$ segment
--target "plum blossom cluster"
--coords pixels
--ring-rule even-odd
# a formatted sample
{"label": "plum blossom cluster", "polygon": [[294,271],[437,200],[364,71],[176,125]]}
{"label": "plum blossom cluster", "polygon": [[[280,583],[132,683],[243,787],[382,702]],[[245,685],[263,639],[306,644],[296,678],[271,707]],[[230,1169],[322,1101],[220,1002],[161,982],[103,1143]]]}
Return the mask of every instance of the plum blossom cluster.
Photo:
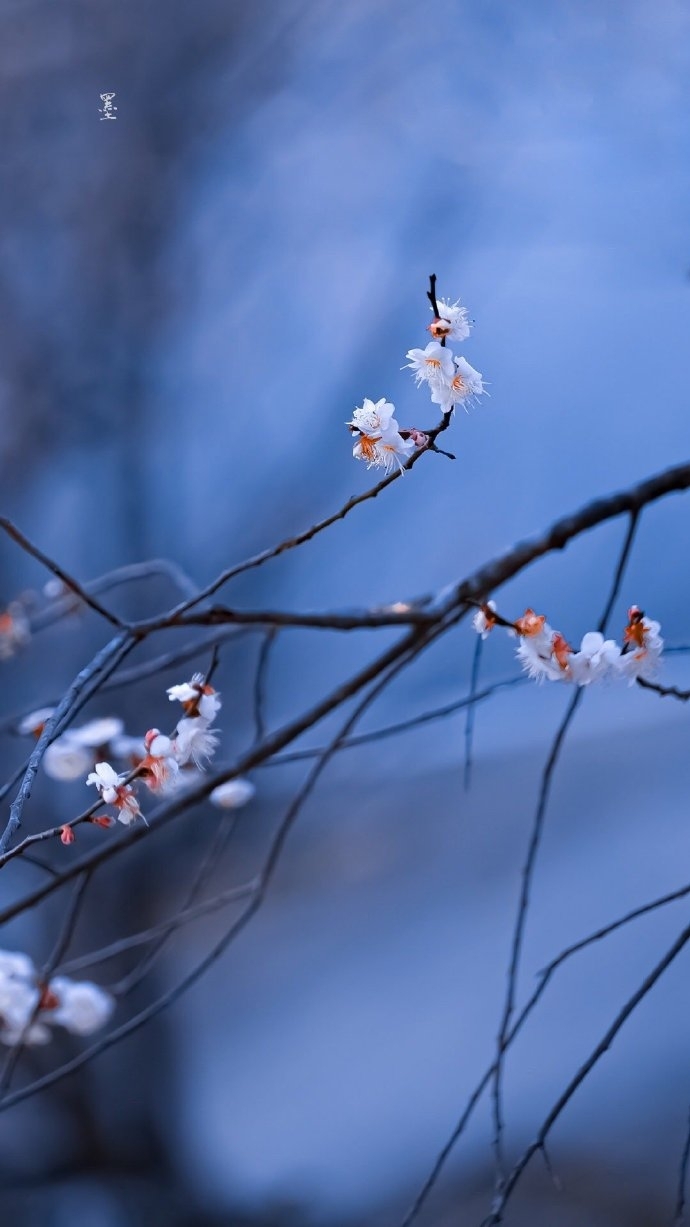
{"label": "plum blossom cluster", "polygon": [[500,625],[519,638],[516,654],[528,675],[539,680],[564,681],[580,686],[601,680],[627,680],[630,685],[638,680],[651,680],[657,672],[663,648],[659,623],[647,618],[642,610],[634,605],[628,610],[628,622],[624,629],[622,646],[612,639],[607,639],[598,631],[589,631],[582,638],[579,649],[574,649],[560,632],[553,629],[544,617],[527,608],[522,617],[511,623],[500,617],[492,600],[478,608],[473,621],[476,632],[486,638],[495,625]]}
{"label": "plum blossom cluster", "polygon": [[431,403],[439,405],[444,414],[451,414],[457,404],[463,404],[466,409],[485,392],[483,377],[462,355],[456,356],[447,343],[451,340],[464,341],[469,335],[471,326],[466,308],[456,302],[451,304],[442,299],[432,301],[433,320],[427,327],[433,338],[424,349],[416,348],[409,350],[406,356],[409,360],[404,369],[411,369],[418,387],[426,384],[431,395]]}
{"label": "plum blossom cluster", "polygon": [[[469,337],[470,325],[467,309],[459,304],[438,300],[433,292],[430,296],[434,317],[428,328],[434,339],[423,349],[412,349],[407,352],[408,361],[404,369],[411,368],[418,386],[426,383],[431,394],[431,402],[440,406],[444,415],[452,413],[456,404],[463,404],[467,407],[485,392],[483,377],[463,356],[456,356],[447,345],[448,339],[461,341]],[[429,434],[416,428],[401,429],[395,417],[395,406],[384,398],[375,402],[366,397],[362,405],[357,407],[347,425],[354,436],[353,457],[366,462],[368,468],[377,467],[389,473],[397,467],[402,473],[413,454],[429,444]]]}
{"label": "plum blossom cluster", "polygon": [[[103,804],[114,812],[114,818],[107,814],[92,816],[87,820],[97,825],[110,826],[116,820],[126,825],[143,816],[136,790],[139,783],[155,794],[168,793],[194,785],[218,747],[218,732],[212,725],[221,707],[221,697],[201,674],[195,674],[190,681],[172,686],[167,690],[169,701],[180,704],[183,713],[170,736],[153,727],[140,739],[126,734],[122,720],[116,717],[99,718],[64,732],[46,749],[43,761],[46,774],[53,779],[64,781],[86,778],[87,785],[95,787]],[[220,808],[240,808],[254,796],[254,787],[248,780],[236,779],[221,785],[210,794],[210,802]],[[19,724],[17,732],[39,738],[55,709],[45,708],[30,713]],[[67,823],[61,829],[62,843],[74,843],[74,823]],[[116,770],[110,759],[126,764],[126,770]]]}
{"label": "plum blossom cluster", "polygon": [[218,733],[211,726],[221,706],[221,697],[201,674],[195,674],[190,681],[170,687],[167,691],[170,702],[180,702],[184,713],[170,737],[156,728],[149,729],[143,739],[143,756],[131,758],[132,772],[119,774],[108,761],[99,761],[87,778],[87,784],[96,787],[104,804],[114,809],[118,822],[128,825],[142,814],[134,786],[139,780],[153,793],[173,792],[182,782],[180,773],[186,768],[200,772],[214,754],[218,744]]}
{"label": "plum blossom cluster", "polygon": [[0,950],[0,1042],[12,1046],[19,1042],[31,1045],[47,1044],[52,1037],[51,1027],[58,1026],[75,1035],[86,1036],[106,1025],[116,1005],[113,996],[92,982],[75,981],[65,976],[55,976],[46,983],[42,981],[31,959],[23,953]]}

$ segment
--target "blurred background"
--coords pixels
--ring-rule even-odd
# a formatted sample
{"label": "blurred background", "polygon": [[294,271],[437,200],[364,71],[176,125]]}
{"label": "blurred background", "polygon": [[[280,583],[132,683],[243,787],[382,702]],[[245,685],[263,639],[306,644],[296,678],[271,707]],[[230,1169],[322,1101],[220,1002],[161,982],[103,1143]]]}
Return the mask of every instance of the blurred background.
{"label": "blurred background", "polygon": [[[401,425],[433,426],[436,414],[403,367],[407,348],[426,344],[428,273],[438,273],[440,295],[467,303],[476,328],[461,350],[486,378],[491,398],[456,418],[446,437],[458,460],[434,456],[315,541],[240,579],[222,595],[237,607],[329,610],[394,601],[440,588],[577,505],[686,458],[690,247],[690,12],[683,0],[475,0],[351,0],[348,5],[291,0],[0,0],[0,482],[2,511],[82,580],[145,558],[171,558],[196,582],[330,513],[374,480],[353,458],[345,421],[364,396],[394,400]],[[49,1092],[0,1118],[0,1204],[5,1222],[25,1227],[397,1225],[494,1050],[520,872],[544,759],[568,697],[557,686],[508,688],[478,710],[472,790],[463,789],[463,715],[338,756],[296,826],[264,910],[202,982],[159,1020]],[[633,906],[684,883],[688,858],[688,710],[637,688],[586,694],[557,773],[527,934],[520,1001],[531,991],[535,974],[560,948]],[[555,1129],[550,1153],[563,1193],[537,1161],[507,1213],[514,1227],[650,1227],[670,1221],[690,1094],[686,952],[636,1013]],[[618,1009],[688,919],[682,902],[590,949],[558,976],[507,1062],[508,1155],[516,1156]],[[75,936],[76,953],[144,925],[175,907],[218,818],[205,807],[104,875]],[[688,644],[690,501],[672,497],[645,514],[610,629],[619,637],[632,601],[660,620],[668,644]],[[517,578],[499,596],[510,616],[532,604],[574,642],[600,618],[625,525],[613,523]],[[267,725],[275,728],[380,650],[393,635],[284,632],[274,644],[267,681]],[[55,698],[105,638],[92,615],[47,629],[3,668],[2,715]],[[361,724],[366,731],[460,697],[467,688],[474,636],[463,624],[399,677]],[[479,1227],[491,1199],[490,1109],[484,1101],[419,1222]],[[256,792],[217,871],[217,889],[252,872],[304,771],[300,764],[255,773]],[[231,642],[221,656],[223,761],[252,739],[251,696],[260,638]],[[122,715],[133,734],[169,719],[165,691],[187,668],[93,701],[89,713]],[[182,931],[132,999],[140,1007],[201,957],[228,921],[222,916]],[[50,904],[5,927],[2,946],[45,958],[62,908]],[[26,821],[28,831],[79,812],[86,790],[40,779]],[[0,542],[4,602],[41,589],[46,576],[8,541]],[[178,598],[169,576],[118,589],[110,603],[129,614],[150,614]],[[509,642],[488,641],[481,680],[517,674]],[[37,882],[37,870],[17,865],[2,881],[2,903]],[[65,1042],[27,1058],[27,1074],[79,1050]],[[667,659],[663,681],[690,684],[681,654]],[[5,771],[20,763],[26,746],[3,734]],[[147,646],[130,663],[179,644],[171,635]],[[115,92],[116,122],[100,117],[102,92]],[[337,726],[328,722],[299,745],[320,745]],[[107,984],[128,967],[109,964],[95,975]],[[87,830],[78,852],[104,835]]]}

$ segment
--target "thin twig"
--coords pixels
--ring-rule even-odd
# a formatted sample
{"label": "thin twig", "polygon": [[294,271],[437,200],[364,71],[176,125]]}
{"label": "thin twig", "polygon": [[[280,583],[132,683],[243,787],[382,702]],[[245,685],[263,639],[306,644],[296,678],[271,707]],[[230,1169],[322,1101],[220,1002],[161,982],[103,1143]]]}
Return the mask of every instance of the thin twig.
{"label": "thin twig", "polygon": [[674,1211],[673,1227],[680,1227],[685,1221],[685,1213],[687,1178],[690,1161],[690,1117],[689,1115],[679,1169],[677,1193]]}
{"label": "thin twig", "polygon": [[[505,1050],[510,1047],[534,1009],[558,969],[573,956],[606,938],[633,921],[690,895],[690,882],[682,887],[635,908],[564,949],[540,972],[538,984],[514,1023],[506,1039]],[[409,1227],[415,1221],[439,1178],[448,1158],[462,1135],[476,1106],[495,1073],[496,1065],[495,1060],[486,1070],[471,1094],[464,1109],[448,1139],[437,1155],[428,1175],[400,1226]]]}
{"label": "thin twig", "polygon": [[48,718],[32,752],[28,759],[19,790],[11,806],[9,819],[0,839],[0,856],[7,852],[10,841],[21,825],[23,809],[31,794],[33,783],[45,751],[74,713],[83,691],[103,668],[130,648],[132,641],[126,634],[121,634],[110,641],[76,677],[53,714]]}
{"label": "thin twig", "polygon": [[673,686],[665,686],[653,682],[643,678],[638,677],[636,680],[638,685],[644,689],[652,691],[661,696],[668,697],[673,697],[682,702],[687,702],[690,698],[690,690],[680,690]]}
{"label": "thin twig", "polygon": [[541,1150],[553,1126],[577,1090],[603,1055],[607,1052],[623,1025],[679,954],[690,941],[690,924],[684,928],[679,936],[618,1013],[603,1037],[579,1068],[562,1093],[545,1119],[535,1139],[525,1150],[499,1192],[486,1224],[492,1227],[501,1222],[509,1198],[535,1153]]}
{"label": "thin twig", "polygon": [[261,642],[254,679],[253,694],[253,712],[255,732],[255,744],[260,744],[265,736],[264,708],[266,695],[266,681],[271,652],[276,638],[277,631],[273,628],[265,634]]}
{"label": "thin twig", "polygon": [[[492,1088],[493,1124],[493,1145],[496,1169],[496,1190],[501,1188],[504,1178],[502,1136],[504,1127],[502,1107],[502,1079],[505,1044],[514,1008],[520,963],[534,870],[541,841],[553,775],[565,737],[583,697],[584,689],[579,687],[572,696],[552,744],[542,775],[540,790],[525,862],[522,871],[522,883],[512,940],[505,998],[497,1042],[496,1060]],[[618,596],[624,573],[634,541],[639,515],[639,510],[633,510],[630,514],[628,527],[620,553],[612,585],[598,625],[598,631],[604,632]]]}
{"label": "thin twig", "polygon": [[[41,1078],[0,1100],[0,1112],[54,1084],[139,1028],[181,997],[226,950],[262,905],[276,869],[286,840],[303,806],[337,747],[339,741],[344,738],[370,705],[410,659],[417,655],[420,648],[414,643],[407,653],[393,663],[378,679],[359,703],[311,770],[283,819],[273,839],[249,904],[202,960],[177,984],[127,1022],[68,1062]],[[426,636],[425,646],[438,636],[438,630]]]}
{"label": "thin twig", "polygon": [[465,750],[464,773],[464,784],[465,792],[469,790],[471,782],[473,737],[479,676],[483,643],[482,635],[477,635],[473,655],[470,682],[470,691],[465,724]]}
{"label": "thin twig", "polygon": [[0,517],[0,527],[27,553],[39,562],[51,572],[84,603],[114,626],[121,630],[126,629],[127,624],[105,607],[57,563],[49,557],[34,544],[6,517]]}

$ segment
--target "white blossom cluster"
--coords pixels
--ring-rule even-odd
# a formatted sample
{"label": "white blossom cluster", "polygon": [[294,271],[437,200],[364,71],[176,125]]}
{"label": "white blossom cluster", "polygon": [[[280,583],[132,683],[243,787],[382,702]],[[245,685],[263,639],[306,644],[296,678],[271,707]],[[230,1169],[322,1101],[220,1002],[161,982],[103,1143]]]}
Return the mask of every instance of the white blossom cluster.
{"label": "white blossom cluster", "polygon": [[[138,780],[152,793],[169,793],[197,782],[201,771],[217,750],[218,732],[212,725],[221,707],[221,697],[201,674],[195,674],[190,680],[167,689],[168,700],[182,704],[183,713],[170,737],[156,728],[149,729],[142,739],[125,734],[122,720],[116,717],[99,718],[65,732],[46,749],[43,761],[46,774],[55,780],[68,781],[82,778],[88,772],[86,784],[95,786],[104,805],[112,808],[118,821],[126,826],[142,815],[135,789]],[[236,779],[218,786],[210,795],[211,802],[220,808],[240,808],[254,796],[254,787],[248,780]],[[17,731],[39,737],[54,709],[45,708],[31,713],[21,721]],[[62,829],[62,843],[74,841],[73,827],[67,823]],[[111,765],[110,758],[126,762],[129,770],[119,772]],[[90,820],[98,825],[111,825],[113,818],[102,816]]]}
{"label": "white blossom cluster", "polygon": [[[657,672],[663,648],[659,623],[647,618],[636,605],[628,610],[628,623],[625,627],[622,646],[612,639],[607,639],[598,631],[590,631],[583,636],[579,649],[575,651],[560,632],[554,630],[543,615],[538,615],[530,608],[515,622],[507,625],[508,632],[518,635],[519,643],[516,654],[529,676],[538,680],[565,681],[581,686],[602,680],[627,680],[630,685],[639,679],[651,680]],[[473,624],[477,632],[485,639],[498,621],[494,602],[488,601],[474,616]]]}
{"label": "white blossom cluster", "polygon": [[470,334],[470,326],[467,309],[457,302],[451,304],[440,298],[437,302],[438,312],[428,327],[434,339],[423,349],[416,348],[408,351],[406,368],[411,370],[418,386],[426,384],[430,390],[432,403],[439,405],[445,415],[451,413],[459,402],[467,407],[485,392],[483,377],[463,356],[456,356],[446,343],[450,340],[464,341]]}
{"label": "white blossom cluster", "polygon": [[[423,349],[410,349],[405,356],[410,360],[403,369],[411,368],[418,386],[426,383],[431,394],[431,402],[440,406],[444,414],[452,413],[456,404],[469,405],[485,392],[483,377],[463,356],[456,356],[447,345],[448,339],[461,341],[469,337],[470,327],[467,309],[457,302],[452,304],[440,299],[437,303],[438,311],[428,328],[434,339]],[[397,466],[401,472],[414,451],[428,444],[428,434],[415,428],[401,430],[394,416],[395,406],[383,398],[375,402],[366,397],[361,407],[355,409],[352,419],[346,423],[356,438],[352,456],[366,462],[368,468],[377,467],[389,472]]]}
{"label": "white blossom cluster", "polygon": [[54,976],[47,985],[42,983],[31,959],[25,954],[0,950],[0,1042],[11,1046],[22,1040],[27,1045],[45,1044],[51,1040],[51,1026],[59,1026],[74,1034],[84,1036],[91,1034],[106,1024],[112,1014],[115,1004],[113,996],[92,982],[75,981],[65,976]]}

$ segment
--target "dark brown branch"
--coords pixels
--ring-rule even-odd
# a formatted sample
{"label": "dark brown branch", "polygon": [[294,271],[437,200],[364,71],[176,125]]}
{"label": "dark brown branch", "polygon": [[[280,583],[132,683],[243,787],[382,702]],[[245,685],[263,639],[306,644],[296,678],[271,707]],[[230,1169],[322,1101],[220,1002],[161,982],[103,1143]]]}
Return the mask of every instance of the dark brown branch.
{"label": "dark brown branch", "polygon": [[683,702],[690,700],[690,690],[680,690],[673,686],[664,686],[660,684],[652,682],[643,678],[636,678],[637,684],[644,689],[652,691],[661,696],[668,697],[673,697]]}

